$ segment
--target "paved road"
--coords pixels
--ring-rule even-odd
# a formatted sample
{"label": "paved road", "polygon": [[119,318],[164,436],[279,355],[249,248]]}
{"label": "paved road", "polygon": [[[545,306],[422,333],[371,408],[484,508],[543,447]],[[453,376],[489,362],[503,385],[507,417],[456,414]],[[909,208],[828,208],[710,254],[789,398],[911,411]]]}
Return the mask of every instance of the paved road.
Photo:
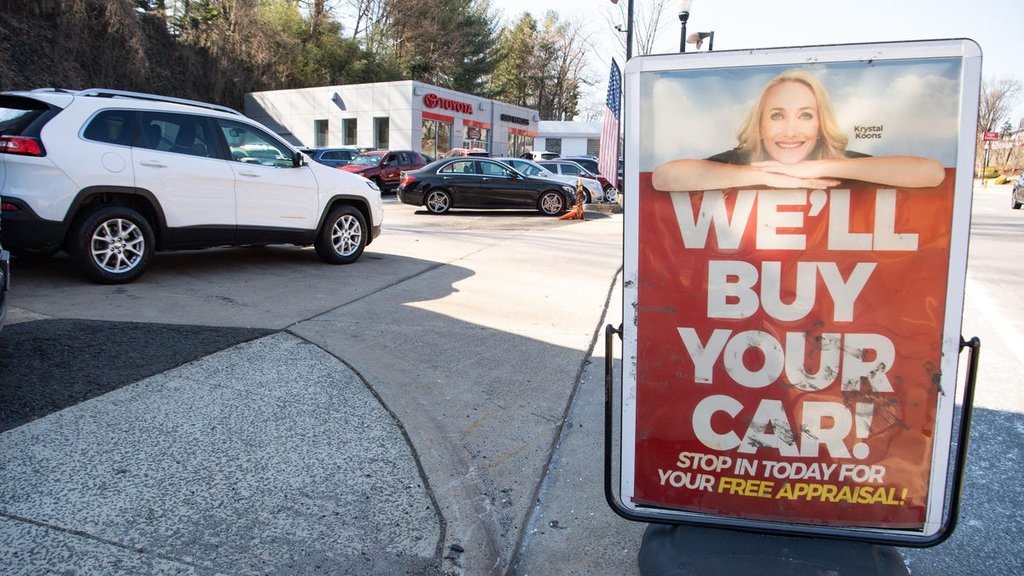
{"label": "paved road", "polygon": [[902,551],[913,575],[974,574],[1024,574],[1024,510],[1020,504],[1024,499],[1024,485],[1020,480],[1024,473],[1024,387],[1021,382],[1024,360],[1020,345],[1024,331],[1024,302],[1018,296],[1024,272],[1024,262],[1016,256],[1024,242],[1024,211],[1010,210],[1010,185],[975,186],[965,301],[963,335],[968,338],[978,336],[982,342],[972,430],[959,524],[951,538],[935,548]]}

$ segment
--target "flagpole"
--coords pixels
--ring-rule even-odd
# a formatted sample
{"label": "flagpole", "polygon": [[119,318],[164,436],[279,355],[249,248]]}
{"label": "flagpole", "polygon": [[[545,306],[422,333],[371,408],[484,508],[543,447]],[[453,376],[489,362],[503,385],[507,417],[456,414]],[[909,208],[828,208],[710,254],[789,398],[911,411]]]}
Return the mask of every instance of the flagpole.
{"label": "flagpole", "polygon": [[627,27],[626,50],[626,62],[628,63],[632,56],[633,25],[634,11],[634,0],[628,0],[627,5]]}

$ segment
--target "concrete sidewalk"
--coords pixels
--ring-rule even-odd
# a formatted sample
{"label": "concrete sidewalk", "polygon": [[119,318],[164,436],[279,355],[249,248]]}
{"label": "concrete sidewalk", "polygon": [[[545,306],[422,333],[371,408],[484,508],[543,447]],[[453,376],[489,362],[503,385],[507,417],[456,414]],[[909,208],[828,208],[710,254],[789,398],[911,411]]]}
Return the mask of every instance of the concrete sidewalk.
{"label": "concrete sidewalk", "polygon": [[400,427],[354,373],[324,351],[294,336],[280,333],[233,347],[74,406],[0,434],[0,572],[6,575],[55,573],[98,574],[393,574],[429,574],[434,570],[443,523]]}
{"label": "concrete sidewalk", "polygon": [[[618,327],[622,321],[622,288],[620,275],[615,281],[609,296],[607,310],[586,366],[574,395],[568,415],[523,537],[523,544],[510,573],[525,576],[541,576],[555,574],[566,576],[606,575],[627,576],[639,574],[637,561],[642,536],[647,524],[631,522],[616,515],[606,503],[604,492],[604,452],[605,350],[604,327],[609,324]],[[617,381],[621,373],[621,340],[615,336],[613,348],[614,369]]]}

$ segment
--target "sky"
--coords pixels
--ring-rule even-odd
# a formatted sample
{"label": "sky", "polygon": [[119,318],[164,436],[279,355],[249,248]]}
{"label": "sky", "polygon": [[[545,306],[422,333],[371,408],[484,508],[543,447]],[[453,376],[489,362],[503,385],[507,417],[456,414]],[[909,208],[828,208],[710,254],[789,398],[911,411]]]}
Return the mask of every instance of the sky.
{"label": "sky", "polygon": [[[1024,34],[1019,33],[1019,26],[1024,20],[1024,0],[974,0],[970,2],[942,0],[693,0],[686,32],[715,31],[714,51],[760,48],[927,39],[970,38],[982,46],[982,76],[987,79],[1010,77],[1024,83]],[[609,0],[491,0],[494,8],[501,11],[506,22],[514,21],[526,10],[539,19],[549,9],[555,9],[563,20],[578,20],[593,40],[589,74],[595,85],[584,96],[587,106],[600,108],[606,94],[608,70],[613,55],[621,67],[625,52],[608,20],[619,22],[619,5],[625,7],[627,0],[620,0],[618,7]],[[678,52],[680,31],[676,0],[666,0],[653,53]],[[1024,97],[1022,93],[1010,119],[1014,126],[1024,117]],[[656,0],[634,0],[634,7],[651,4]]]}

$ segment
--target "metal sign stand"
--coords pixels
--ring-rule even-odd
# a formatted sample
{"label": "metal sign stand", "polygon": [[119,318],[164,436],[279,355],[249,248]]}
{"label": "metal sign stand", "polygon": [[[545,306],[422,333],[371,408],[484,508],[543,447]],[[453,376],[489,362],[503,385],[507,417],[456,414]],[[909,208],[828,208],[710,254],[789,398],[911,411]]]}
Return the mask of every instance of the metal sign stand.
{"label": "metal sign stand", "polygon": [[[862,576],[905,576],[910,575],[895,547],[867,542],[783,534],[765,534],[697,525],[651,523],[645,531],[638,557],[640,572],[643,576],[753,573],[769,576],[786,576],[796,573]],[[965,469],[980,350],[980,338],[965,339],[961,337],[960,349],[969,348],[966,380],[956,450],[952,457],[950,498],[945,537],[951,536],[958,518],[960,496]],[[621,323],[618,328],[607,324],[605,331],[605,497],[610,507],[623,518],[633,521],[650,521],[646,518],[633,517],[619,506],[615,499],[613,476],[614,416],[614,335],[623,336]]]}

